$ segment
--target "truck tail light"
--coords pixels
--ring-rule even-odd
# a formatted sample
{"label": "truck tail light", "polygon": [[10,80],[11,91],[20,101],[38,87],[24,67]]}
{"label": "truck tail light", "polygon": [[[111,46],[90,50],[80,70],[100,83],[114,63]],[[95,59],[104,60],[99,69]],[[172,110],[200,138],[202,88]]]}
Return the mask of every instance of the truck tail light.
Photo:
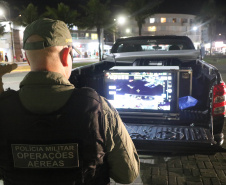
{"label": "truck tail light", "polygon": [[226,88],[225,83],[221,83],[216,85],[215,85],[213,89],[213,108],[212,112],[213,116],[220,115],[225,115],[226,109]]}

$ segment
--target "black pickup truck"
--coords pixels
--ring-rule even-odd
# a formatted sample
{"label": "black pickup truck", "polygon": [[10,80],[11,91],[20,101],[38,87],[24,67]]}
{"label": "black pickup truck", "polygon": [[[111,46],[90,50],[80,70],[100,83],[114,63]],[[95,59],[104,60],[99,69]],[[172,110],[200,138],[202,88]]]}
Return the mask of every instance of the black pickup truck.
{"label": "black pickup truck", "polygon": [[222,79],[221,75],[216,67],[203,61],[200,56],[200,51],[196,50],[191,40],[185,36],[141,36],[118,39],[111,49],[111,53],[101,62],[77,68],[73,70],[70,80],[77,88],[82,87],[89,87],[93,88],[101,95],[107,98],[114,106],[118,111],[138,151],[181,152],[195,151],[200,152],[215,151],[220,149],[224,140],[223,127],[225,119],[225,84]]}

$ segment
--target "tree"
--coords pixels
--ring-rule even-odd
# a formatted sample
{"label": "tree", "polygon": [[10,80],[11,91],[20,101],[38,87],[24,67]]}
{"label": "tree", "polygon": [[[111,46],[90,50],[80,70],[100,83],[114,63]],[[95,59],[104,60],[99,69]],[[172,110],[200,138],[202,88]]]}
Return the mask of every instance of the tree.
{"label": "tree", "polygon": [[163,2],[163,0],[157,0],[153,1],[147,0],[128,0],[128,2],[126,4],[127,10],[130,14],[132,19],[134,17],[137,23],[139,30],[139,35],[141,35],[142,26],[145,22],[145,19],[151,15],[153,15],[155,13],[155,9],[159,6],[159,4]]}
{"label": "tree", "polygon": [[10,12],[9,3],[5,2],[7,1],[1,0],[0,1],[0,9],[3,9],[1,10],[5,13],[4,14],[3,18],[7,20],[8,19],[10,19]]}
{"label": "tree", "polygon": [[[3,36],[5,33],[5,25],[1,25],[0,23],[0,36]],[[5,7],[5,5],[6,5],[4,1],[0,1],[0,8]],[[3,19],[6,19],[4,17],[3,15]]]}
{"label": "tree", "polygon": [[34,21],[40,18],[39,14],[38,13],[38,8],[31,3],[26,7],[24,6],[23,5],[22,9],[18,9],[20,13],[20,16],[16,18],[15,22],[19,24],[19,25],[26,26],[29,24],[30,24]]}
{"label": "tree", "polygon": [[70,28],[77,24],[77,18],[79,14],[78,13],[76,10],[71,10],[70,7],[62,3],[59,3],[57,7],[57,10],[56,8],[52,8],[48,6],[46,7],[47,11],[44,14],[45,17],[48,17],[56,20],[60,20],[65,22],[68,26]]}
{"label": "tree", "polygon": [[208,34],[210,43],[210,55],[212,55],[212,45],[214,38],[216,35],[216,30],[217,22],[221,22],[223,23],[225,19],[223,12],[225,12],[225,7],[219,6],[218,6],[214,0],[210,0],[204,4],[201,10],[199,15],[197,16],[197,20],[203,22],[203,26],[207,26],[208,30]]}
{"label": "tree", "polygon": [[89,0],[86,6],[82,6],[80,7],[84,10],[84,14],[85,14],[81,20],[78,26],[81,28],[85,28],[90,29],[96,28],[97,30],[98,39],[99,45],[99,61],[101,61],[101,54],[102,54],[100,46],[101,44],[101,40],[100,38],[101,34],[101,30],[105,28],[105,27],[109,25],[109,22],[111,14],[110,10],[108,8],[108,2],[104,4],[99,1],[101,0]]}

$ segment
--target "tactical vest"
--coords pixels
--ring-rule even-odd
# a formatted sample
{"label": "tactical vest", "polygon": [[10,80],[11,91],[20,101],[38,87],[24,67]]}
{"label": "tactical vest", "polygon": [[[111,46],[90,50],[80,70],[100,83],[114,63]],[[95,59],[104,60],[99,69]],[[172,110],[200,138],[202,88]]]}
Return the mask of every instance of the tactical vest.
{"label": "tactical vest", "polygon": [[83,88],[81,89],[75,89],[69,100],[63,108],[51,114],[40,115],[32,113],[25,109],[21,103],[19,97],[18,92],[14,91],[5,92],[0,99],[0,178],[2,175],[5,185],[78,185],[105,185],[110,183],[106,160],[105,149],[104,123],[102,119],[102,115],[101,100],[98,94],[93,90],[89,88]]}

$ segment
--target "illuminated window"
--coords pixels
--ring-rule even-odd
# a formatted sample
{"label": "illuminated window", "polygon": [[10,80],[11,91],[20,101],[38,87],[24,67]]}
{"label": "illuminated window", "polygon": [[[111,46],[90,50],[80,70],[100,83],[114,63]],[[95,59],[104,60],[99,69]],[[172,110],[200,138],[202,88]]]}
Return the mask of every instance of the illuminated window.
{"label": "illuminated window", "polygon": [[86,37],[89,37],[89,33],[86,33]]}
{"label": "illuminated window", "polygon": [[172,21],[174,23],[176,23],[176,18],[173,18]]}
{"label": "illuminated window", "polygon": [[215,42],[215,47],[223,47],[223,45],[224,45],[222,41],[218,41],[220,42]]}
{"label": "illuminated window", "polygon": [[98,39],[98,35],[96,34],[91,34],[91,39],[93,40],[97,40]]}
{"label": "illuminated window", "polygon": [[155,18],[150,18],[150,23],[154,23],[155,22]]}
{"label": "illuminated window", "polygon": [[150,26],[149,28],[148,26],[148,31],[152,32],[156,31],[156,26]]}
{"label": "illuminated window", "polygon": [[166,23],[166,18],[161,18],[161,23]]}

